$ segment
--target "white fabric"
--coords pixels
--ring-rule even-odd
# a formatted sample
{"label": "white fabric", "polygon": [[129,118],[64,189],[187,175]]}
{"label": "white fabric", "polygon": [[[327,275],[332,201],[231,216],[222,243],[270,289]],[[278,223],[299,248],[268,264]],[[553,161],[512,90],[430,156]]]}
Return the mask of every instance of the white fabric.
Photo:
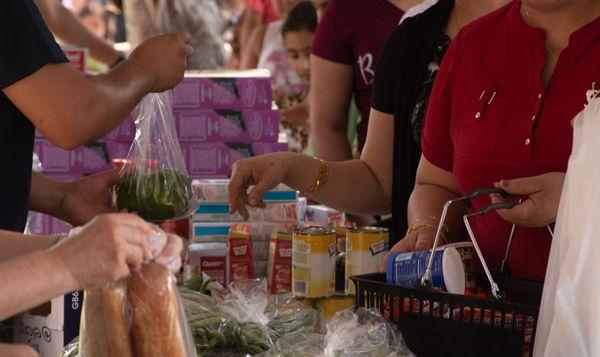
{"label": "white fabric", "polygon": [[590,95],[590,102],[584,111],[579,114],[575,122],[573,148],[565,181],[547,270],[540,314],[537,329],[534,356],[600,356],[600,114],[600,98],[593,99]]}
{"label": "white fabric", "polygon": [[399,24],[402,24],[405,19],[408,18],[413,17],[424,12],[439,2],[439,0],[424,0],[423,2],[419,4],[412,7],[405,12],[400,21]]}
{"label": "white fabric", "polygon": [[263,42],[263,47],[259,59],[257,68],[270,70],[271,74],[272,89],[277,91],[286,96],[303,91],[305,86],[299,76],[293,71],[288,62],[281,32],[283,21],[279,20],[268,25],[265,34]]}

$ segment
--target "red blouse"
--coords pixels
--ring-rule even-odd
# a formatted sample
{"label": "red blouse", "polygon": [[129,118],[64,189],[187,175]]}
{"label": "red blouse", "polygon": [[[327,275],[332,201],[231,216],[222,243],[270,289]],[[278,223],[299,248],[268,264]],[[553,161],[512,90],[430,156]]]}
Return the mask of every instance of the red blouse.
{"label": "red blouse", "polygon": [[[521,0],[516,0],[505,7],[466,26],[452,43],[445,57],[430,99],[423,137],[423,152],[425,157],[436,166],[454,173],[460,190],[465,193],[477,188],[490,187],[498,180],[534,176],[553,171],[566,171],[572,144],[571,119],[585,107],[587,90],[591,89],[593,81],[600,84],[600,19],[596,19],[571,35],[569,45],[561,54],[550,82],[545,90],[540,76],[545,60],[545,31],[527,26],[520,13]],[[552,238],[546,229],[533,229],[517,228],[508,262],[513,277],[543,281]],[[511,225],[493,213],[472,219],[472,227],[492,272],[497,270],[506,248]],[[491,203],[489,197],[481,197],[474,202],[474,209],[479,209]]]}

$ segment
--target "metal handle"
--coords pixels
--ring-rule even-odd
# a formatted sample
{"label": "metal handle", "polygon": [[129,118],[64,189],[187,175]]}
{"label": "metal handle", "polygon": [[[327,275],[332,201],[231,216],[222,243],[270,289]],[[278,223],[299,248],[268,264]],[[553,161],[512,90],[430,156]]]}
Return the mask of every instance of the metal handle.
{"label": "metal handle", "polygon": [[471,192],[467,197],[470,199],[482,195],[499,194],[503,196],[504,197],[508,197],[509,195],[506,191],[500,188],[484,188],[482,189],[477,189]]}

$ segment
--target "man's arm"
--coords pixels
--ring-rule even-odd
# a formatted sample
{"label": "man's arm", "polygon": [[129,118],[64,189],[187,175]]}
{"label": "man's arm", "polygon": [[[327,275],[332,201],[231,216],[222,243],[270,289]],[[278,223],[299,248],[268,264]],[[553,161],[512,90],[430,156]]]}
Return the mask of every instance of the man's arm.
{"label": "man's arm", "polygon": [[190,38],[189,34],[170,34],[152,38],[136,48],[129,58],[107,74],[95,77],[85,77],[69,64],[48,64],[33,74],[3,89],[8,98],[22,111],[43,135],[59,147],[70,150],[101,137],[117,126],[131,111],[143,96],[150,92],[162,92],[175,86],[182,80],[186,64],[186,58],[193,50],[186,44]]}
{"label": "man's arm", "polygon": [[0,287],[0,321],[17,313],[30,309],[69,291],[77,290],[78,286],[67,266],[51,251],[38,251],[0,262],[0,270],[3,278]]}
{"label": "man's arm", "polygon": [[119,57],[119,53],[115,50],[111,44],[96,35],[89,29],[68,9],[62,5],[60,1],[54,0],[34,0],[51,31],[60,39],[69,44],[89,49],[91,56],[108,65],[112,65],[116,63]]}
{"label": "man's arm", "polygon": [[48,237],[39,235],[30,235],[26,236],[22,234],[8,231],[0,231],[0,263],[18,256],[30,253],[44,249],[47,243]]}

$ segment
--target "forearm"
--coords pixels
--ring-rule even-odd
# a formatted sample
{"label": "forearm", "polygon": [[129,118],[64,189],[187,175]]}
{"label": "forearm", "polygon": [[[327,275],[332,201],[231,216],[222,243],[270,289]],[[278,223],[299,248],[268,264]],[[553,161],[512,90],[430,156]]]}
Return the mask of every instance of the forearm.
{"label": "forearm", "polygon": [[324,160],[335,161],[343,161],[352,159],[352,150],[348,141],[345,129],[325,127],[316,125],[315,126],[311,133],[312,146],[316,156]]}
{"label": "forearm", "polygon": [[97,36],[90,30],[69,10],[58,1],[48,0],[36,0],[37,3],[49,27],[54,34],[63,41],[69,44],[89,49],[91,56],[106,64],[111,65],[115,63],[119,55],[110,43]]}
{"label": "forearm", "polygon": [[60,214],[59,210],[62,200],[64,199],[68,183],[52,179],[49,177],[39,173],[33,173],[32,176],[30,200],[29,199],[30,210],[58,217]]}
{"label": "forearm", "polygon": [[[384,214],[390,212],[390,199],[373,173],[366,162],[361,160],[353,160],[341,162],[327,162],[327,167],[329,171],[328,181],[324,187],[312,196],[317,201],[338,210],[355,214]],[[300,191],[307,191],[319,175],[320,162],[309,156],[295,154],[290,160],[290,169],[284,183],[293,188]]]}
{"label": "forearm", "polygon": [[0,262],[33,252],[44,249],[47,243],[48,237],[40,235],[24,235],[19,233],[6,231],[0,231]]}
{"label": "forearm", "polygon": [[65,293],[78,289],[77,285],[67,267],[50,251],[38,251],[0,262],[0,273],[3,277],[0,287],[0,321],[41,304]]}
{"label": "forearm", "polygon": [[[154,79],[133,61],[127,59],[106,75],[94,77],[85,77],[67,64],[48,64],[33,75],[5,89],[5,93],[13,102],[34,124],[43,135],[59,147],[69,150],[99,138],[115,128],[131,111],[137,103],[153,87]],[[31,105],[31,98],[36,98],[38,105]],[[48,90],[48,83],[52,83],[52,91]]]}
{"label": "forearm", "polygon": [[[426,219],[432,217],[439,219],[442,213],[444,205],[447,201],[458,197],[458,195],[447,189],[437,185],[417,183],[411,195],[408,205],[408,219],[409,225],[414,222],[420,219]],[[455,203],[450,209],[445,220],[445,224],[449,234],[446,238],[452,241],[462,240],[465,228],[462,222],[462,216],[466,213],[467,207],[461,203]]]}

